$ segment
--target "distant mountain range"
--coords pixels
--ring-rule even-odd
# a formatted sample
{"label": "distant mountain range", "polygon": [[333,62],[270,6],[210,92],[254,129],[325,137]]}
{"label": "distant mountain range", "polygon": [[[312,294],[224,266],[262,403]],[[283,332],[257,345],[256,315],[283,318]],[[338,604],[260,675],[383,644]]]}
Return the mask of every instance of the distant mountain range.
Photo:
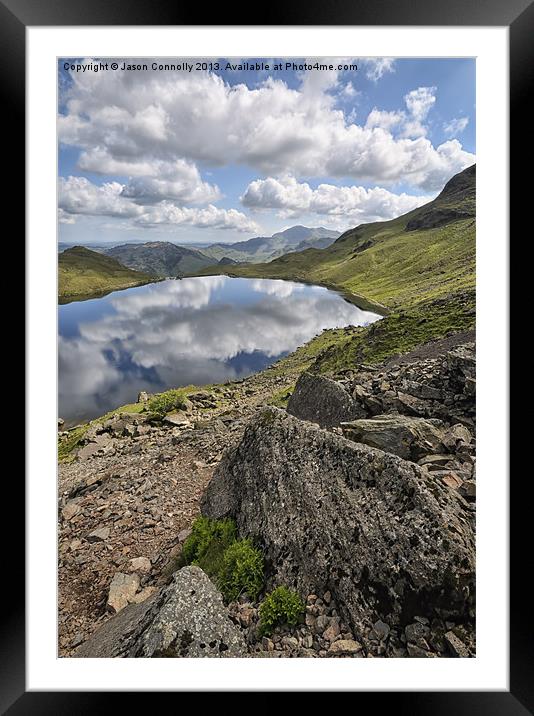
{"label": "distant mountain range", "polygon": [[310,248],[325,248],[329,246],[340,236],[340,232],[329,230],[321,227],[311,228],[300,226],[295,226],[274,234],[270,237],[257,237],[244,241],[231,244],[217,243],[207,247],[199,249],[203,254],[219,261],[224,258],[239,262],[261,263],[270,261],[285,254]]}
{"label": "distant mountain range", "polygon": [[102,250],[106,254],[112,257],[128,268],[139,271],[158,277],[182,276],[189,273],[193,273],[216,262],[196,249],[191,249],[168,242],[159,241],[140,244],[125,244]]}
{"label": "distant mountain range", "polygon": [[[156,277],[184,276],[218,264],[223,266],[245,263],[262,263],[270,261],[285,254],[311,248],[321,249],[329,246],[339,237],[340,233],[320,227],[312,228],[301,226],[295,226],[267,237],[258,237],[230,244],[218,243],[207,246],[188,247],[165,241],[156,241],[144,243],[129,243],[107,247],[103,245],[91,245],[91,250],[111,257],[127,268]],[[59,252],[72,249],[68,244],[59,242],[58,248]]]}

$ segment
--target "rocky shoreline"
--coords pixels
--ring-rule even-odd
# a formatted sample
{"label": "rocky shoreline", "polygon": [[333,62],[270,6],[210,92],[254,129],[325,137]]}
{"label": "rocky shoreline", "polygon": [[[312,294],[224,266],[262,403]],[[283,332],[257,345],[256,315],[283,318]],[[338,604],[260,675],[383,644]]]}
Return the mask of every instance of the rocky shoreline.
{"label": "rocky shoreline", "polygon": [[[60,464],[59,539],[59,650],[61,656],[374,657],[470,657],[475,655],[475,511],[476,489],[475,424],[475,332],[451,336],[381,366],[359,365],[327,377],[309,372],[300,377],[285,411],[267,405],[274,394],[291,387],[295,378],[269,370],[241,382],[190,395],[183,407],[158,420],[144,413],[115,415],[85,432],[73,461]],[[298,591],[306,605],[296,625],[279,624],[268,637],[259,630],[259,602],[244,595],[228,604],[199,566],[176,566],[193,522],[200,511],[210,519],[234,519],[240,536],[260,545],[266,564],[266,591],[283,584]]]}

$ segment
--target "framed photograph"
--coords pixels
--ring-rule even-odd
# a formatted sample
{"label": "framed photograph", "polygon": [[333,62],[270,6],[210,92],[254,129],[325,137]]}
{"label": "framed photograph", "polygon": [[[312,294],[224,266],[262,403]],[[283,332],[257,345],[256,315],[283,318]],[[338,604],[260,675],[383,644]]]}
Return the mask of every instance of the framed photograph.
{"label": "framed photograph", "polygon": [[25,505],[25,531],[10,539],[7,575],[20,573],[3,619],[2,705],[6,713],[94,713],[104,692],[230,691],[359,691],[358,697],[393,699],[402,713],[527,714],[534,706],[528,594],[509,577],[524,574],[525,518],[510,497],[508,425],[509,247],[511,205],[524,214],[526,186],[509,185],[510,138],[528,137],[522,105],[532,73],[532,4],[389,4],[385,7],[270,8],[267,23],[256,26],[216,10],[210,26],[199,23],[199,12],[140,2],[43,5],[1,0],[2,88],[16,160],[9,163],[27,190],[10,190],[9,207],[25,202],[27,305],[26,483],[11,486],[10,505]]}

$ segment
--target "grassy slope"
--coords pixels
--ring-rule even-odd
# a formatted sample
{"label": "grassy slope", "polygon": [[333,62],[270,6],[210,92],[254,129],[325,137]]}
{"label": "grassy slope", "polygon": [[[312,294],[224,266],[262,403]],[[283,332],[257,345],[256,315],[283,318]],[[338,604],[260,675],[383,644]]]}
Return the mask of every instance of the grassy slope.
{"label": "grassy slope", "polygon": [[58,294],[59,300],[67,300],[71,298],[78,298],[105,293],[110,291],[139,285],[153,281],[154,277],[126,268],[114,259],[83,247],[74,247],[63,252],[58,257]]}

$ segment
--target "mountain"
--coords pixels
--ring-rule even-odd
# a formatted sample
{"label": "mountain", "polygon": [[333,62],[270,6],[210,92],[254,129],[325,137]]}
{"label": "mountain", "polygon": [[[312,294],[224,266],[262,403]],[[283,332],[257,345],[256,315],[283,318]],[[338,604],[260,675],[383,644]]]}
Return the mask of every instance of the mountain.
{"label": "mountain", "polygon": [[214,263],[212,259],[207,257],[198,250],[186,248],[169,242],[150,242],[142,244],[125,244],[105,249],[105,253],[119,261],[126,267],[158,277],[181,276],[185,274],[195,272]]}
{"label": "mountain", "polygon": [[270,261],[289,252],[298,251],[308,248],[325,248],[334,242],[339,236],[339,232],[326,229],[321,227],[311,228],[300,226],[289,227],[284,231],[275,233],[270,237],[257,237],[244,241],[229,244],[219,243],[200,249],[203,254],[219,261],[223,258],[227,258],[237,262],[261,263]]}
{"label": "mountain", "polygon": [[65,250],[58,255],[58,294],[60,302],[67,302],[68,300],[107,293],[113,290],[126,288],[150,282],[154,280],[152,276],[127,268],[112,258],[80,246],[76,246]]}
{"label": "mountain", "polygon": [[225,271],[238,276],[292,279],[332,286],[391,308],[401,305],[405,306],[427,299],[447,295],[456,291],[475,288],[475,210],[476,170],[474,165],[451,179],[435,200],[393,220],[360,225],[345,232],[332,244],[324,249],[311,248],[279,257],[267,264],[221,267]]}

